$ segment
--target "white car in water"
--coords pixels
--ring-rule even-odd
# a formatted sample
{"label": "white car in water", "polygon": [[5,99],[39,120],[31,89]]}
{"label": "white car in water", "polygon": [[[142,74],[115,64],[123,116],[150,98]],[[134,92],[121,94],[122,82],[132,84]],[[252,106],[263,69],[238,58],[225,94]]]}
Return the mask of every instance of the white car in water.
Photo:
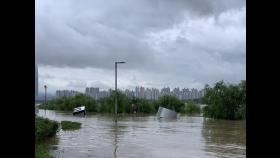
{"label": "white car in water", "polygon": [[73,115],[80,114],[80,113],[84,113],[85,116],[85,111],[86,113],[85,109],[86,111],[85,106],[80,106],[82,107],[78,107],[74,108],[73,113]]}
{"label": "white car in water", "polygon": [[35,106],[35,115],[37,116],[39,112],[39,110],[37,106]]}

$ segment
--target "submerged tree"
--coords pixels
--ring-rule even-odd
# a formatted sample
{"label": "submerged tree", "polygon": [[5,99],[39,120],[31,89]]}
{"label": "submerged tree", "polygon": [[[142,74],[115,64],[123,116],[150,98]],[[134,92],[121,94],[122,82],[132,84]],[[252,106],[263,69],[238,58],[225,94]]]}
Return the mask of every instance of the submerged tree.
{"label": "submerged tree", "polygon": [[222,81],[216,83],[214,87],[212,88],[208,85],[205,86],[205,94],[203,98],[203,101],[207,106],[204,107],[203,112],[204,116],[213,118],[222,119],[228,119],[232,120],[241,119],[245,119],[246,117],[246,81],[241,81],[241,83],[237,85],[227,84],[226,84]]}
{"label": "submerged tree", "polygon": [[199,114],[201,111],[200,105],[196,104],[194,101],[189,99],[189,100],[186,101],[186,105],[184,111],[182,112],[189,114]]}
{"label": "submerged tree", "polygon": [[184,108],[184,103],[180,100],[174,96],[168,95],[163,95],[165,96],[161,96],[159,99],[158,103],[157,103],[158,105],[169,109],[174,110],[177,112],[182,112],[182,111]]}

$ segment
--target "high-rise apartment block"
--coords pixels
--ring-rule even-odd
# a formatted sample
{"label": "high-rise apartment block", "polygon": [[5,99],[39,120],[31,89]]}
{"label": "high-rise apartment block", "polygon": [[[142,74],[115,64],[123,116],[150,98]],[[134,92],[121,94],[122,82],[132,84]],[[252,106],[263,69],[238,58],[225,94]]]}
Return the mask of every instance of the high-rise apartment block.
{"label": "high-rise apartment block", "polygon": [[87,87],[85,93],[87,95],[91,97],[96,100],[99,99],[99,88],[89,87]]}
{"label": "high-rise apartment block", "polygon": [[56,93],[56,97],[72,97],[78,94],[80,94],[80,92],[72,90],[57,90]]}
{"label": "high-rise apartment block", "polygon": [[[176,97],[181,100],[194,99],[200,98],[204,96],[205,92],[206,91],[202,90],[198,91],[197,89],[193,88],[190,90],[187,88],[183,88],[181,91],[180,88],[174,88],[171,92],[169,87],[165,87],[160,90],[156,88],[145,88],[141,86],[142,87],[137,87],[136,86],[135,91],[126,89],[127,90],[121,91],[129,98],[133,98],[133,97],[146,99],[149,100],[156,100],[161,96],[168,95],[172,95]],[[85,94],[91,97],[96,100],[101,99],[99,98],[109,97],[113,91],[112,89],[99,91],[99,88],[91,87],[87,87],[85,90]],[[81,93],[76,91],[63,90],[59,90],[55,92],[57,97],[61,97],[65,96],[66,97],[73,96],[79,93]]]}

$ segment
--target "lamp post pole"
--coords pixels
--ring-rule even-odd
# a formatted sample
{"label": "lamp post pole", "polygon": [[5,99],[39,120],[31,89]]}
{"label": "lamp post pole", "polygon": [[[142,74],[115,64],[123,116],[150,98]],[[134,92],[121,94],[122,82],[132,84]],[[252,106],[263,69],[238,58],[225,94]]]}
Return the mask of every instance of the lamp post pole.
{"label": "lamp post pole", "polygon": [[115,96],[116,94],[115,99],[115,121],[117,121],[116,117],[117,115],[117,62],[115,62]]}
{"label": "lamp post pole", "polygon": [[117,122],[117,64],[122,64],[126,62],[115,62],[115,122]]}
{"label": "lamp post pole", "polygon": [[47,91],[47,87],[48,86],[44,85],[45,93],[45,114],[46,112],[46,99]]}

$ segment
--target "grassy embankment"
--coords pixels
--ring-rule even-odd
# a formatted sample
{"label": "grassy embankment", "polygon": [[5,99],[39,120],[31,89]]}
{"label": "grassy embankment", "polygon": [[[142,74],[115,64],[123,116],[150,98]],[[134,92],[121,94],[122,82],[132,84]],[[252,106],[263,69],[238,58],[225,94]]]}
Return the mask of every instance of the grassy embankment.
{"label": "grassy embankment", "polygon": [[49,155],[48,146],[46,143],[46,140],[51,137],[55,136],[56,133],[59,127],[59,123],[55,121],[50,120],[45,118],[39,117],[35,117],[35,157],[38,158],[53,158],[51,157],[53,156]]}
{"label": "grassy embankment", "polygon": [[38,158],[52,158],[52,157],[49,153],[48,147],[49,147],[47,143],[46,144],[47,139],[48,139],[54,136],[58,130],[60,125],[63,130],[75,130],[80,128],[81,127],[81,123],[68,121],[63,121],[60,123],[56,121],[55,121],[40,117],[35,117],[35,157]]}
{"label": "grassy embankment", "polygon": [[67,121],[61,121],[61,128],[64,130],[75,130],[81,128],[81,123],[77,122]]}

